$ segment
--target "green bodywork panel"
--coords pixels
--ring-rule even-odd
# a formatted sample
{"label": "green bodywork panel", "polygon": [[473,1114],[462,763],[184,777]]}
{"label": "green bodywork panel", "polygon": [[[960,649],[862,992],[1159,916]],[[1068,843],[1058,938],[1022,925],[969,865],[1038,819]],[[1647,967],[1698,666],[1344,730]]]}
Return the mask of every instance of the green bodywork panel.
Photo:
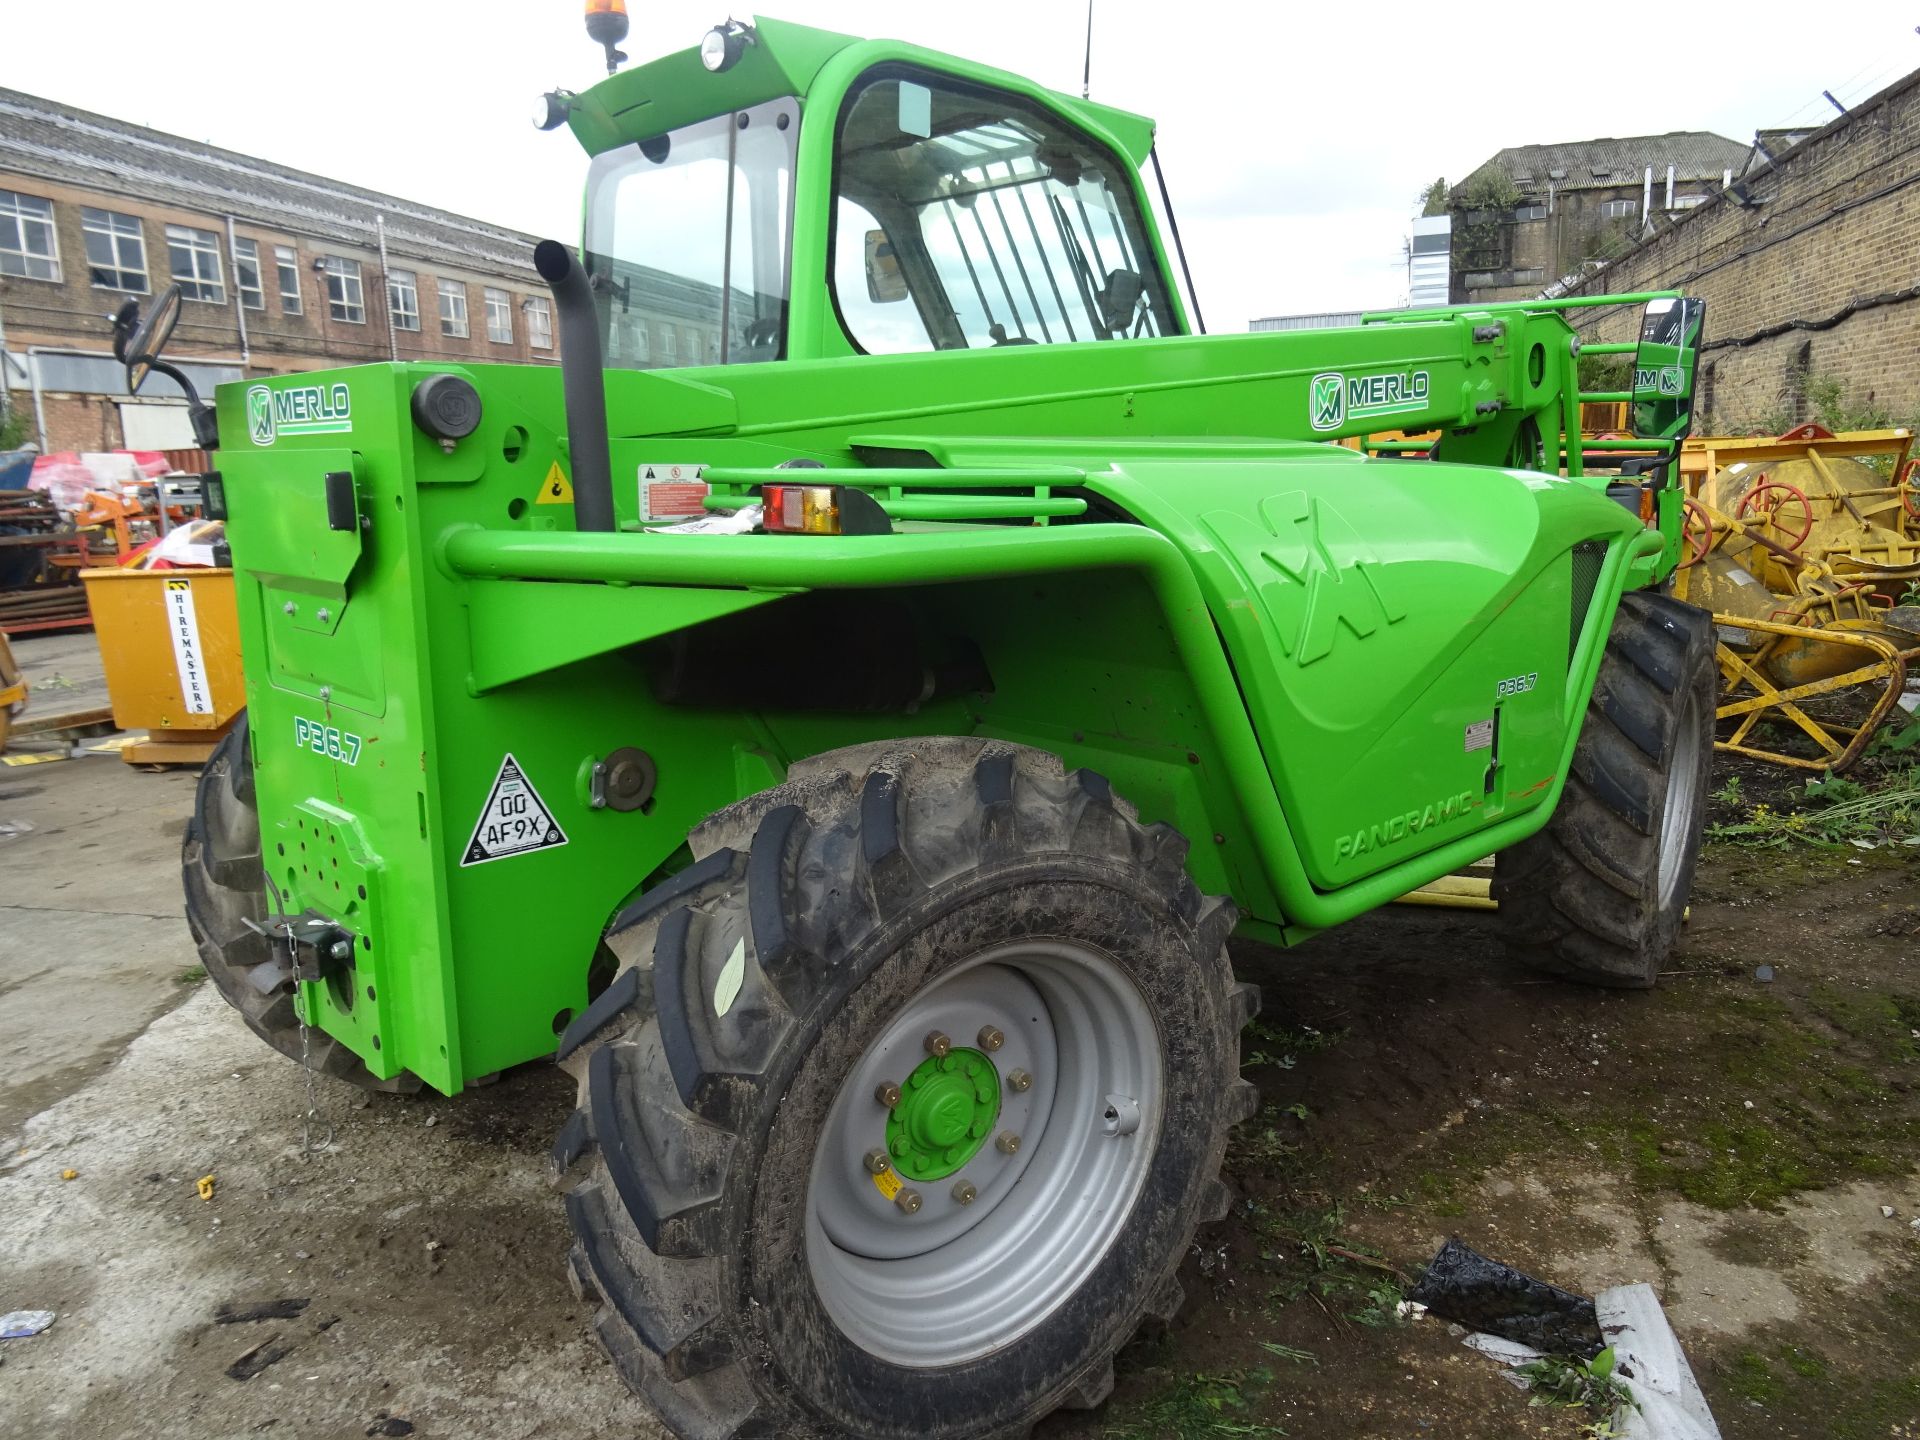
{"label": "green bodywork panel", "polygon": [[[221,387],[218,406],[265,857],[277,913],[320,912],[355,935],[352,967],[301,987],[303,1011],[384,1077],[409,1070],[443,1092],[545,1053],[588,999],[588,974],[611,916],[685,859],[685,836],[712,811],[781,780],[792,761],[866,740],[921,734],[997,736],[1100,770],[1145,816],[1180,828],[1200,887],[1234,896],[1252,932],[1283,940],[1339,923],[1533,831],[1557,802],[1604,638],[1622,589],[1660,580],[1668,547],[1594,480],[1513,467],[1526,426],[1558,444],[1570,413],[1572,331],[1559,315],[1514,305],[1339,331],[1164,338],[880,357],[852,354],[824,286],[825,168],[838,96],[877,60],[898,58],[1042,97],[1136,162],[1150,141],[1150,123],[926,52],[768,23],[735,71],[708,76],[688,51],[609,79],[575,103],[574,132],[593,151],[777,94],[805,98],[794,199],[791,358],[776,363],[606,374],[617,530],[578,532],[571,504],[543,503],[551,469],[571,474],[560,371],[536,366],[376,365],[262,382],[269,392],[345,386],[345,425],[256,439],[245,383]],[[862,486],[897,516],[885,536],[667,535],[639,529],[644,466],[706,465],[718,499],[794,473],[772,468],[797,458],[828,467],[803,478]],[[875,669],[972,657],[967,681],[892,700],[798,694],[759,679],[777,669],[830,672],[849,645]],[[436,372],[465,376],[484,400],[479,429],[445,446],[416,429],[408,409],[413,386]],[[475,858],[508,759],[555,828],[546,842]],[[625,746],[646,750],[659,776],[648,804],[628,811],[593,804],[594,764]],[[1375,459],[1324,442],[1391,426],[1443,432],[1440,461]],[[351,476],[355,523],[330,525],[327,475]],[[992,519],[1010,496],[1041,506],[1028,521]],[[760,685],[748,704],[712,690]]]}

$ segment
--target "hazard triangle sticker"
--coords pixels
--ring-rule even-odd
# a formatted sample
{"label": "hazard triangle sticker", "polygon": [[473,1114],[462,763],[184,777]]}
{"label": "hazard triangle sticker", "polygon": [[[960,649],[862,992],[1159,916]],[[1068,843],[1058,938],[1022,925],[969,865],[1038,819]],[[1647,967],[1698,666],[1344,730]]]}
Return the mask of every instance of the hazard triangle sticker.
{"label": "hazard triangle sticker", "polygon": [[461,862],[463,867],[565,845],[568,839],[510,752],[505,756]]}

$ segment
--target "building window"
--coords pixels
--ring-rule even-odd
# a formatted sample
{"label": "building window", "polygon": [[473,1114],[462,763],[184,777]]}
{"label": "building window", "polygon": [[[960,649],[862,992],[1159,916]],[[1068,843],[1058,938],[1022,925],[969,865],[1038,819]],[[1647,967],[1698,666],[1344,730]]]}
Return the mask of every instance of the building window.
{"label": "building window", "polygon": [[147,293],[149,285],[142,227],[138,217],[84,206],[81,211],[85,246],[91,283],[94,287],[136,293]]}
{"label": "building window", "polygon": [[236,286],[244,309],[265,310],[265,302],[258,243],[250,238],[236,237],[232,243]]}
{"label": "building window", "polygon": [[1469,288],[1484,288],[1494,286],[1497,282],[1497,276],[1491,272],[1469,272],[1465,274],[1463,283]]}
{"label": "building window", "polygon": [[276,246],[274,250],[276,263],[281,310],[284,315],[296,316],[304,313],[296,251],[290,246]]}
{"label": "building window", "polygon": [[634,326],[635,350],[636,358],[642,361],[651,360],[651,345],[650,328],[644,320]]}
{"label": "building window", "polygon": [[186,299],[215,304],[224,303],[224,287],[218,242],[214,232],[184,226],[166,225],[165,232],[169,254],[170,273]]}
{"label": "building window", "polygon": [[1516,285],[1532,285],[1541,283],[1544,278],[1544,270],[1540,267],[1514,270],[1511,282]]}
{"label": "building window", "polygon": [[56,282],[61,280],[53,222],[52,203],[46,199],[0,189],[0,274]]}
{"label": "building window", "polygon": [[360,263],[356,260],[328,255],[323,259],[330,316],[335,320],[357,324],[365,322],[364,290]]}
{"label": "building window", "polygon": [[529,343],[533,348],[552,349],[552,314],[549,300],[544,297],[529,297],[525,302]]}
{"label": "building window", "polygon": [[663,327],[663,340],[662,351],[664,359],[670,363],[677,359],[677,348],[678,336],[676,328],[670,325]]}
{"label": "building window", "polygon": [[1683,194],[1675,197],[1672,208],[1676,210],[1685,210],[1694,208],[1705,203],[1708,198],[1706,194]]}
{"label": "building window", "polygon": [[443,336],[454,338],[468,338],[469,332],[466,291],[463,283],[443,279],[438,282],[438,300],[441,332]]}
{"label": "building window", "polygon": [[420,321],[416,277],[413,271],[395,269],[388,272],[388,295],[391,318],[395,329],[417,332],[420,328]]}
{"label": "building window", "polygon": [[1638,211],[1638,201],[1631,199],[1616,199],[1603,202],[1601,208],[1601,217],[1609,219],[1636,217]]}
{"label": "building window", "polygon": [[1520,222],[1543,220],[1547,215],[1547,207],[1543,204],[1527,204],[1516,208],[1513,214],[1514,220]]}
{"label": "building window", "polygon": [[493,343],[511,344],[513,340],[510,297],[507,292],[489,287],[483,290],[488,340]]}

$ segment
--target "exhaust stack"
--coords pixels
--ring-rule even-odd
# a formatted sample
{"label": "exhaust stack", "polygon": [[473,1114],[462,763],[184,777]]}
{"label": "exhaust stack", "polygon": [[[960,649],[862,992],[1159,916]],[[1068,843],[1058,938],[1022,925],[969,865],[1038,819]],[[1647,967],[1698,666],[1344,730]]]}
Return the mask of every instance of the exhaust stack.
{"label": "exhaust stack", "polygon": [[615,529],[605,397],[604,365],[593,301],[587,277],[567,246],[553,240],[540,241],[534,249],[534,265],[552,293],[558,320],[568,445],[572,466],[576,528],[581,531],[609,532]]}

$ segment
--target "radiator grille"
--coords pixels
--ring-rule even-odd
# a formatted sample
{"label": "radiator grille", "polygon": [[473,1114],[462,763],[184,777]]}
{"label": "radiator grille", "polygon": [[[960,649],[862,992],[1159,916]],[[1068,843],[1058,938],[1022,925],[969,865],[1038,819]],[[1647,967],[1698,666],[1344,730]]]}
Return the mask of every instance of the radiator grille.
{"label": "radiator grille", "polygon": [[1608,547],[1606,542],[1595,540],[1576,544],[1571,551],[1571,603],[1569,649],[1569,665],[1578,646],[1604,564]]}

